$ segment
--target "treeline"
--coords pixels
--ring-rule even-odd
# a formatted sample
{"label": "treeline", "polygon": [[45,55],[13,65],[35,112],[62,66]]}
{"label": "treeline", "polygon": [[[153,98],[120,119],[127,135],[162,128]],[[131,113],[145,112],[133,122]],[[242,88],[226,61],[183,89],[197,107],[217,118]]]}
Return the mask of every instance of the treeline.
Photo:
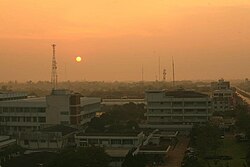
{"label": "treeline", "polygon": [[89,132],[102,132],[106,131],[113,132],[121,132],[127,130],[128,132],[131,131],[138,129],[138,123],[145,119],[144,114],[146,112],[144,104],[138,104],[131,103],[120,106],[104,106],[101,110],[105,113],[99,117],[92,119],[86,131]]}
{"label": "treeline", "polygon": [[[145,98],[145,90],[169,89],[172,89],[172,82],[155,82],[150,81],[140,82],[106,82],[96,81],[90,82],[86,81],[80,82],[74,82],[69,81],[63,82],[58,83],[58,88],[69,89],[73,91],[81,93],[84,96],[98,97],[105,98],[120,98],[124,97],[131,98]],[[0,83],[0,92],[15,91],[27,92],[32,96],[45,96],[49,94],[52,88],[50,82],[46,81],[40,81],[36,82],[28,81],[24,83],[20,83],[16,82]],[[209,92],[210,88],[210,83],[204,82],[180,81],[176,81],[176,86],[188,89],[193,89],[202,92]]]}

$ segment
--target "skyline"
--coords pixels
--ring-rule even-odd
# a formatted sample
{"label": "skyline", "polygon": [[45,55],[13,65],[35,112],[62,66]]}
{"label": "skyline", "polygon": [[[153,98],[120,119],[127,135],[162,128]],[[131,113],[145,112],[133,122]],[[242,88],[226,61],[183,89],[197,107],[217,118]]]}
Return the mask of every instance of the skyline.
{"label": "skyline", "polygon": [[[72,80],[108,81],[141,81],[141,68],[143,64],[144,80],[155,80],[155,75],[158,75],[158,56],[161,60],[161,71],[166,68],[168,81],[172,81],[172,55],[175,60],[175,67],[176,80],[216,80],[220,78],[231,79],[242,79],[250,77],[250,68],[248,64],[250,60],[250,51],[249,47],[250,39],[250,2],[233,0],[229,1],[211,2],[205,0],[201,2],[193,0],[176,2],[162,0],[158,1],[147,0],[143,1],[100,1],[91,2],[85,1],[77,1],[73,3],[69,1],[38,1],[18,0],[10,1],[2,0],[0,8],[0,20],[3,24],[0,28],[0,56],[1,60],[0,73],[0,81],[17,80],[23,82],[30,80],[36,81],[41,80],[50,80],[52,52],[51,44],[56,42],[59,81]],[[76,63],[74,59],[78,56],[82,57],[82,62]]]}

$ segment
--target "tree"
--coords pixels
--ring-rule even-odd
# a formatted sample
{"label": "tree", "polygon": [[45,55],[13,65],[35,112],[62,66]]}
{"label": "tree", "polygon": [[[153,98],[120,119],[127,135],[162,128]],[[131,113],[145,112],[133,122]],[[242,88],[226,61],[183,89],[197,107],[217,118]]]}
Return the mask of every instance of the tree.
{"label": "tree", "polygon": [[197,147],[201,156],[205,156],[211,154],[211,153],[216,154],[217,149],[220,143],[220,131],[218,127],[210,125],[211,124],[207,124],[203,126],[194,126],[194,128],[191,134],[191,144],[192,144]]}
{"label": "tree", "polygon": [[50,163],[49,167],[94,167],[107,167],[109,166],[110,158],[105,152],[103,148],[95,147],[88,147],[88,148],[68,149],[60,153],[54,161]]}
{"label": "tree", "polygon": [[132,152],[133,151],[130,151],[125,158],[124,163],[123,161],[122,167],[145,167],[147,162],[147,161],[144,155],[134,155],[133,157]]}

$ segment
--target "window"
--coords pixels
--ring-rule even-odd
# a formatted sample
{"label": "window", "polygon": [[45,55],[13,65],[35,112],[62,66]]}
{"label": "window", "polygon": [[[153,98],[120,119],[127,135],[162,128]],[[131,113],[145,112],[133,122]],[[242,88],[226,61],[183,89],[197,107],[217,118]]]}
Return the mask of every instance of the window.
{"label": "window", "polygon": [[132,145],[133,144],[133,140],[131,139],[124,139],[123,142],[123,144],[128,145]]}
{"label": "window", "polygon": [[47,109],[43,108],[37,108],[37,111],[41,113],[45,113],[45,110]]}
{"label": "window", "polygon": [[98,144],[98,139],[89,139],[89,144]]}
{"label": "window", "polygon": [[46,118],[44,117],[38,117],[38,122],[43,123],[47,122],[46,121]]}
{"label": "window", "polygon": [[37,117],[33,117],[33,122],[37,122]]}
{"label": "window", "polygon": [[112,139],[111,142],[111,144],[121,144],[121,140],[117,139]]}
{"label": "window", "polygon": [[56,143],[58,141],[54,140],[50,140],[50,143]]}
{"label": "window", "polygon": [[31,117],[26,117],[26,122],[31,122]]}
{"label": "window", "polygon": [[69,121],[61,121],[61,124],[66,125],[70,124],[69,123]]}
{"label": "window", "polygon": [[61,115],[69,115],[69,112],[65,111],[67,112],[61,112]]}
{"label": "window", "polygon": [[28,140],[24,140],[24,145],[29,145],[29,141]]}

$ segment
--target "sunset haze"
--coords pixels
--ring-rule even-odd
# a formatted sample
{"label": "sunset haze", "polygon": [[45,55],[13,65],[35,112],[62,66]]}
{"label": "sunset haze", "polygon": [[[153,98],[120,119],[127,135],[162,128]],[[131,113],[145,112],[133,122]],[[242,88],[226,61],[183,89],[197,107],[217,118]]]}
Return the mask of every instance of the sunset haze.
{"label": "sunset haze", "polygon": [[[0,58],[1,62],[0,71],[0,81],[18,80],[23,82],[28,81],[50,80],[52,53],[51,44],[56,43],[56,54],[58,66],[58,81],[72,80],[125,81],[136,81],[141,80],[141,70],[144,66],[144,80],[155,80],[158,73],[158,57],[161,61],[161,74],[163,69],[167,69],[167,80],[172,80],[172,57],[174,57],[175,65],[176,80],[194,80],[217,79],[223,77],[229,79],[242,79],[250,76],[250,0],[222,0],[218,1],[200,0],[181,0],[177,2],[172,0],[75,0],[0,0]],[[77,56],[82,58],[81,62],[75,62]]]}

